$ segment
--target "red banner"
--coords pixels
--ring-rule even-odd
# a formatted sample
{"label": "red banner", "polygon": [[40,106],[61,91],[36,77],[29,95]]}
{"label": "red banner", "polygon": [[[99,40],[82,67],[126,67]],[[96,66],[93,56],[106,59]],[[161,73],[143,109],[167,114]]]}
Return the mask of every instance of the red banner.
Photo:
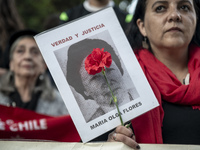
{"label": "red banner", "polygon": [[32,111],[27,110],[19,108],[8,107],[0,105],[0,139],[27,139],[46,140],[50,140],[64,142],[78,142],[81,140],[79,135],[76,129],[70,116],[68,115],[57,117],[53,117],[39,114]]}

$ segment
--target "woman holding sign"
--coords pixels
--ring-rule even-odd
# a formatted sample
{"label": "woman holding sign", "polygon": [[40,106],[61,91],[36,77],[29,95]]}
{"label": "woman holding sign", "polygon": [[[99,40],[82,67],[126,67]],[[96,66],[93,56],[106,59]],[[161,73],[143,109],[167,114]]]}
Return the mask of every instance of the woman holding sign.
{"label": "woman holding sign", "polygon": [[133,20],[129,38],[132,46],[140,64],[149,82],[160,105],[160,106],[132,120],[132,124],[135,136],[132,136],[132,129],[121,126],[117,127],[114,132],[110,133],[107,141],[119,141],[124,143],[133,148],[140,149],[139,145],[136,143],[157,143],[180,144],[200,144],[200,128],[199,130],[200,122],[199,118],[200,116],[200,94],[199,90],[200,86],[200,25],[200,0],[166,0],[162,1],[154,0],[139,0],[136,9]]}

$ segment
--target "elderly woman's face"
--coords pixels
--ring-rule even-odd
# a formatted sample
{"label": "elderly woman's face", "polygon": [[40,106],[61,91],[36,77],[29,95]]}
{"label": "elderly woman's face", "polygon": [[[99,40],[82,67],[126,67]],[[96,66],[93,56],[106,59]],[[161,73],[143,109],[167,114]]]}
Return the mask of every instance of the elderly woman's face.
{"label": "elderly woman's face", "polygon": [[30,37],[25,37],[20,40],[16,46],[13,52],[13,55],[10,62],[10,70],[12,70],[15,74],[16,75],[20,76],[37,77],[37,76],[45,71],[45,66],[46,68],[44,61],[37,45],[34,39]]}
{"label": "elderly woman's face", "polygon": [[145,15],[144,22],[140,20],[137,21],[138,26],[143,36],[147,36],[149,40],[152,50],[162,48],[179,48],[188,46],[194,34],[196,27],[196,13],[194,7],[193,0],[147,0],[146,12]]}

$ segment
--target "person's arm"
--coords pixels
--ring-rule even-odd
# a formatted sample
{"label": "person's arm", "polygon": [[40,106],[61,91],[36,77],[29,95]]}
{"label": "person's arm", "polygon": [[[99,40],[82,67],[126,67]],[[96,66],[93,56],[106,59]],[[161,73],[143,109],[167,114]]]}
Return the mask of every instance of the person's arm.
{"label": "person's arm", "polygon": [[136,141],[135,139],[135,135],[133,133],[132,129],[130,127],[128,128],[125,126],[118,126],[115,130],[108,135],[108,140],[106,141],[111,142],[122,142],[132,148],[136,149],[140,149],[140,147]]}

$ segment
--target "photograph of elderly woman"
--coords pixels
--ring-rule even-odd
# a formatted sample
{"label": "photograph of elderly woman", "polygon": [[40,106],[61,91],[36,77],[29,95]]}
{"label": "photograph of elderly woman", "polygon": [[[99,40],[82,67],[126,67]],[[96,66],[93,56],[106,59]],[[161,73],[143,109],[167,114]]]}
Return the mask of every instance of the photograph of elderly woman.
{"label": "photograph of elderly woman", "polygon": [[112,59],[112,63],[110,68],[106,68],[106,74],[109,83],[113,92],[118,100],[118,105],[121,106],[139,97],[139,95],[133,83],[118,54],[115,46],[107,30],[96,35],[78,42],[67,47],[58,50],[54,52],[55,55],[71,89],[77,102],[79,107],[86,122],[88,122],[101,116],[117,108],[114,104],[110,104],[110,100],[112,96],[105,79],[102,73],[99,73],[95,75],[89,75],[85,69],[84,65],[84,61],[87,56],[92,52],[94,48],[100,48],[100,49],[104,48],[104,51],[108,51],[111,55]]}

